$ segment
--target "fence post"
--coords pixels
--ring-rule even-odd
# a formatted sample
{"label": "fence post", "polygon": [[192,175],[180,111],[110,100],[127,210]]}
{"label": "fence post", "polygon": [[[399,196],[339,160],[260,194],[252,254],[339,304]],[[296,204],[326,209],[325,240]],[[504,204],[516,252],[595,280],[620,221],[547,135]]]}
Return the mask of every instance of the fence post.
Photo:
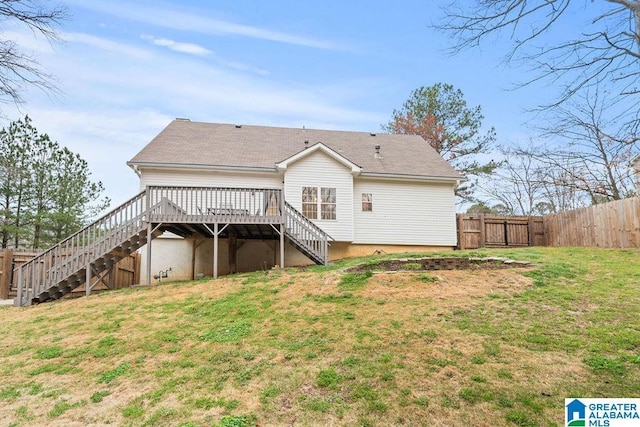
{"label": "fence post", "polygon": [[2,275],[0,278],[0,299],[9,299],[9,294],[13,267],[13,252],[10,250],[5,250],[2,254],[3,259],[2,264]]}
{"label": "fence post", "polygon": [[458,247],[461,251],[465,249],[464,244],[464,233],[463,228],[464,222],[464,218],[462,214],[457,214],[458,237]]}
{"label": "fence post", "polygon": [[484,248],[486,245],[486,233],[485,218],[485,214],[481,213],[479,217],[479,226],[480,230],[479,245],[480,248]]}
{"label": "fence post", "polygon": [[505,246],[508,247],[509,247],[508,233],[508,223],[506,220],[503,222],[504,232],[504,236]]}

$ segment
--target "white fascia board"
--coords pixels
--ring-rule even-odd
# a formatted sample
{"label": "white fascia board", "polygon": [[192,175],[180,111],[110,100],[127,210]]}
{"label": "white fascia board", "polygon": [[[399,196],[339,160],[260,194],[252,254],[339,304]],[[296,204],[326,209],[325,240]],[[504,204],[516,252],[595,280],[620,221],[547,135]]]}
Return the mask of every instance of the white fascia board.
{"label": "white fascia board", "polygon": [[362,170],[359,166],[355,164],[348,159],[326,146],[320,142],[318,142],[312,146],[303,150],[288,158],[280,162],[276,163],[276,166],[279,171],[284,172],[289,165],[317,151],[320,151],[327,155],[351,170],[351,173],[355,176],[359,175]]}

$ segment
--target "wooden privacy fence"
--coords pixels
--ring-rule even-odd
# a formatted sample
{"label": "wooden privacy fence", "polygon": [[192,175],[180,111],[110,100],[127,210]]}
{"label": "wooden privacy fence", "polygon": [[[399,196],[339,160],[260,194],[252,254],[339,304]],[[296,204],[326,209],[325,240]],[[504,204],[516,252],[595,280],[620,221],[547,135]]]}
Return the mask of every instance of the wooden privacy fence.
{"label": "wooden privacy fence", "polygon": [[[14,298],[16,295],[16,290],[13,286],[14,279],[13,274],[13,270],[23,264],[31,260],[40,254],[40,252],[34,251],[21,251],[5,250],[0,253],[0,299]],[[106,279],[107,283],[112,282],[115,289],[130,287],[136,284],[140,283],[140,255],[135,252],[121,260],[114,266],[112,279],[107,275]],[[71,295],[85,293],[85,287],[82,285],[72,291]],[[105,290],[109,288],[101,281],[92,291]],[[93,276],[92,281],[95,282],[97,278]]]}
{"label": "wooden privacy fence", "polygon": [[475,249],[485,247],[503,247],[546,246],[546,234],[544,226],[543,217],[537,216],[503,216],[484,214],[457,214],[458,249]]}
{"label": "wooden privacy fence", "polygon": [[544,216],[544,223],[548,246],[574,246],[619,248],[640,247],[640,197],[634,197],[564,212]]}

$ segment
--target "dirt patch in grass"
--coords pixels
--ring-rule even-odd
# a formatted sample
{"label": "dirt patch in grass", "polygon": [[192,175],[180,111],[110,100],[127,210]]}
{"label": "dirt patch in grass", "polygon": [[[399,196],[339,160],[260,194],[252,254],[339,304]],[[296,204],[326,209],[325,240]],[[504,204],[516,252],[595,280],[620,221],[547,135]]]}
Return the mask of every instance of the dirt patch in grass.
{"label": "dirt patch in grass", "polygon": [[[476,270],[472,272],[461,270],[453,270],[424,273],[404,272],[391,273],[387,272],[374,274],[361,294],[375,298],[413,299],[418,298],[453,299],[460,298],[464,299],[498,293],[506,293],[510,294],[519,293],[532,286],[532,280],[519,274],[521,270],[516,271],[506,270]],[[421,276],[428,273],[429,280],[422,283]]]}

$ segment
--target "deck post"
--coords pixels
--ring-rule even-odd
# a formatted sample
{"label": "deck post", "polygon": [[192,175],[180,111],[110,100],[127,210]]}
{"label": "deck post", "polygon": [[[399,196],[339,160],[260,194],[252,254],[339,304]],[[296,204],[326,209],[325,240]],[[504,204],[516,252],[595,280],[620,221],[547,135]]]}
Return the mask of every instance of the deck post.
{"label": "deck post", "polygon": [[195,280],[196,278],[195,268],[196,260],[197,239],[195,237],[192,242],[191,264],[191,280]]}
{"label": "deck post", "polygon": [[115,288],[115,277],[117,268],[114,266],[118,263],[114,261],[111,266],[110,266],[108,275],[109,275],[107,287],[112,290],[116,289]]}
{"label": "deck post", "polygon": [[147,242],[146,271],[147,285],[151,285],[151,262],[152,250],[151,246],[152,242],[152,223],[150,222],[150,218],[148,218],[149,222],[147,228]]}
{"label": "deck post", "polygon": [[219,248],[218,247],[219,243],[218,238],[219,233],[218,230],[218,222],[214,223],[214,251],[213,258],[214,256],[213,263],[213,275],[214,279],[217,279],[218,275],[218,252]]}
{"label": "deck post", "polygon": [[280,239],[280,269],[284,269],[285,265],[285,261],[284,236],[284,224],[280,224],[280,231],[279,235]]}
{"label": "deck post", "polygon": [[232,274],[236,273],[237,247],[236,232],[231,228],[228,233],[228,247],[229,269],[230,273]]}

